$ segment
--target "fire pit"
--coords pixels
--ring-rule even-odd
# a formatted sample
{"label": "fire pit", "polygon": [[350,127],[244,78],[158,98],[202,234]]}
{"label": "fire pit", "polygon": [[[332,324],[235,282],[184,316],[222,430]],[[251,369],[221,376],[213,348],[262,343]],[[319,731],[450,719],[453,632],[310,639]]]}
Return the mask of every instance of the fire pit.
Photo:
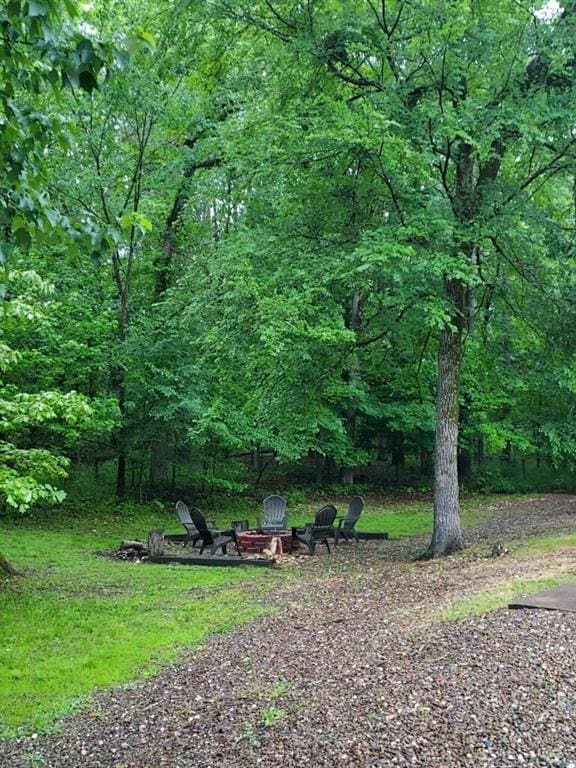
{"label": "fire pit", "polygon": [[269,533],[263,533],[256,531],[243,531],[236,534],[238,544],[242,552],[249,554],[255,554],[260,553],[265,549],[269,547],[273,537],[277,537],[281,539],[283,552],[290,552],[298,546],[298,542],[293,540],[291,531],[281,531],[273,534]]}

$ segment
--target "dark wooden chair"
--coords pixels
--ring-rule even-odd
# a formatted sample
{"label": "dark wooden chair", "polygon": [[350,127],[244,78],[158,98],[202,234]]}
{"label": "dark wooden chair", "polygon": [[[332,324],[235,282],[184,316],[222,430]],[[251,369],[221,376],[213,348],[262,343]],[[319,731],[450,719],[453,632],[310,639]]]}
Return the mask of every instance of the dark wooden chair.
{"label": "dark wooden chair", "polygon": [[317,512],[313,523],[306,523],[303,528],[292,528],[293,537],[307,546],[310,554],[314,554],[316,545],[322,543],[326,546],[328,553],[330,553],[329,538],[335,538],[334,522],[337,515],[337,509],[332,505],[326,505]]}
{"label": "dark wooden chair", "polygon": [[193,547],[200,539],[200,535],[190,516],[190,512],[186,504],[180,500],[176,504],[176,510],[180,521],[185,528],[187,533],[187,535],[183,546],[185,546],[191,541]]}
{"label": "dark wooden chair", "polygon": [[335,534],[334,540],[337,547],[341,536],[348,544],[352,538],[357,542],[359,541],[355,528],[357,522],[364,508],[364,498],[358,495],[353,497],[350,501],[346,516],[338,517],[336,521]]}
{"label": "dark wooden chair", "polygon": [[[188,533],[183,545],[184,547],[191,541],[193,547],[201,538],[197,529],[192,520],[188,506],[183,501],[179,500],[175,506],[180,521]],[[217,530],[215,521],[210,520],[207,525],[211,529]]]}
{"label": "dark wooden chair", "polygon": [[218,549],[222,549],[222,553],[226,555],[227,545],[231,543],[235,544],[239,555],[240,552],[233,532],[232,535],[225,534],[217,529],[208,527],[205,517],[199,509],[193,508],[190,512],[192,521],[198,532],[201,541],[200,554],[202,554],[205,548],[209,546],[211,555],[215,555]]}
{"label": "dark wooden chair", "polygon": [[287,501],[282,497],[278,495],[272,495],[263,500],[263,517],[259,525],[259,529],[265,533],[273,533],[278,531],[287,530]]}

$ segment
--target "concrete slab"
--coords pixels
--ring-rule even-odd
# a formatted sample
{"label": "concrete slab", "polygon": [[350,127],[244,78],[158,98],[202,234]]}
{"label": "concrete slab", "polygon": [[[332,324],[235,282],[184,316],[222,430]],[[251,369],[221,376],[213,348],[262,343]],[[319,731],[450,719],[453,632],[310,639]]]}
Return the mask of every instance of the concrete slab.
{"label": "concrete slab", "polygon": [[524,598],[520,598],[515,600],[509,604],[509,608],[514,609],[527,608],[576,612],[576,582],[571,582],[541,592],[535,593]]}

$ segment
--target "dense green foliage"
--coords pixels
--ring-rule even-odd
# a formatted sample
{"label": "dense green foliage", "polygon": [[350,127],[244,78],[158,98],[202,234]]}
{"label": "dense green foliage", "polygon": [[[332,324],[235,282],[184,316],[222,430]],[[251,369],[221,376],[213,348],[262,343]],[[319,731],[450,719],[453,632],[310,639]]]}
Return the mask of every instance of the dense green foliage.
{"label": "dense green foliage", "polygon": [[212,0],[198,3],[92,2],[78,11],[70,1],[9,2],[0,13],[1,155],[5,171],[0,182],[3,280],[0,328],[3,380],[0,390],[0,493],[2,504],[21,507],[62,498],[58,483],[70,460],[95,468],[114,462],[117,494],[154,495],[179,484],[238,491],[280,466],[316,484],[399,481],[406,465],[429,486],[433,461],[438,376],[445,379],[441,344],[456,344],[460,406],[459,479],[487,489],[514,463],[526,476],[537,464],[571,469],[576,453],[576,376],[572,338],[575,272],[574,8],[513,2],[423,0],[419,3],[317,0],[311,3]]}

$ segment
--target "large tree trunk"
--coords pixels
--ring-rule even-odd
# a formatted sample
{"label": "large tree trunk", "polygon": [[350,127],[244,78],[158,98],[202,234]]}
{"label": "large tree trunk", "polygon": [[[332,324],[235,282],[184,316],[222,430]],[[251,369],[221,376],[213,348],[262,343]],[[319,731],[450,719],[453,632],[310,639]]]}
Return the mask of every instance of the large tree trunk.
{"label": "large tree trunk", "polygon": [[126,488],[126,457],[123,453],[119,453],[117,461],[116,492],[116,496],[119,498],[123,498],[125,496]]}
{"label": "large tree trunk", "polygon": [[[438,359],[437,413],[435,461],[434,521],[433,537],[430,547],[430,556],[437,557],[449,554],[462,548],[462,541],[459,511],[458,457],[459,391],[462,338],[462,319],[461,315],[455,319],[456,327],[447,327],[441,334]],[[460,281],[448,281],[447,291],[454,303],[456,312],[464,307],[465,287]]]}
{"label": "large tree trunk", "polygon": [[[346,409],[344,417],[345,428],[351,442],[354,443],[356,430],[356,410],[353,406]],[[341,483],[348,485],[354,485],[354,468],[349,466],[343,465],[341,468]]]}
{"label": "large tree trunk", "polygon": [[314,466],[314,481],[316,485],[321,486],[324,480],[324,473],[326,461],[326,457],[319,452],[315,451],[310,451],[310,457],[312,458]]}
{"label": "large tree trunk", "polygon": [[[357,334],[361,324],[362,300],[359,294],[355,293],[352,298],[347,324],[348,328]],[[344,417],[344,423],[346,431],[352,445],[354,445],[356,434],[357,412],[356,404],[351,400],[345,410]],[[358,377],[360,372],[360,362],[357,354],[355,353],[352,358],[350,364],[343,374],[343,379],[350,387],[354,386],[355,381]],[[343,465],[340,472],[341,482],[351,486],[354,482],[354,468],[349,466]]]}
{"label": "large tree trunk", "polygon": [[[172,275],[174,267],[174,260],[177,244],[177,227],[184,209],[188,200],[189,187],[193,178],[198,170],[214,168],[221,164],[221,157],[212,157],[202,160],[196,160],[189,163],[184,169],[182,182],[174,198],[172,207],[167,218],[163,238],[162,248],[158,250],[154,265],[155,284],[154,289],[155,299],[159,300],[170,285]],[[204,134],[200,133],[196,136],[190,138],[185,142],[189,148],[193,148],[198,141],[202,138]],[[223,116],[217,119],[223,119],[227,112],[223,112]]]}
{"label": "large tree trunk", "polygon": [[[459,397],[463,329],[470,321],[470,309],[474,306],[467,286],[461,279],[446,277],[444,286],[446,296],[452,305],[450,326],[446,327],[441,334],[438,357],[437,416],[435,459],[434,526],[430,552],[431,557],[447,555],[462,548],[462,540],[459,510],[458,457]],[[455,162],[456,186],[453,207],[455,218],[465,226],[475,218],[477,202],[474,173],[475,162],[473,145],[462,140],[457,149]],[[467,254],[470,264],[477,268],[478,254],[473,242],[459,242],[459,250]],[[499,166],[499,159],[489,171],[481,170],[485,177],[483,183],[492,178]]]}
{"label": "large tree trunk", "polygon": [[126,410],[125,393],[123,377],[123,372],[118,368],[117,375],[119,376],[118,383],[118,403],[121,419],[121,423],[115,438],[117,451],[116,495],[120,498],[124,497],[126,490],[126,473],[127,469],[126,452],[126,439],[125,430]]}
{"label": "large tree trunk", "polygon": [[152,440],[150,448],[149,481],[152,488],[156,487],[167,482],[168,474],[168,463],[173,452],[168,450],[170,449],[169,429],[163,424],[158,426],[158,433]]}

